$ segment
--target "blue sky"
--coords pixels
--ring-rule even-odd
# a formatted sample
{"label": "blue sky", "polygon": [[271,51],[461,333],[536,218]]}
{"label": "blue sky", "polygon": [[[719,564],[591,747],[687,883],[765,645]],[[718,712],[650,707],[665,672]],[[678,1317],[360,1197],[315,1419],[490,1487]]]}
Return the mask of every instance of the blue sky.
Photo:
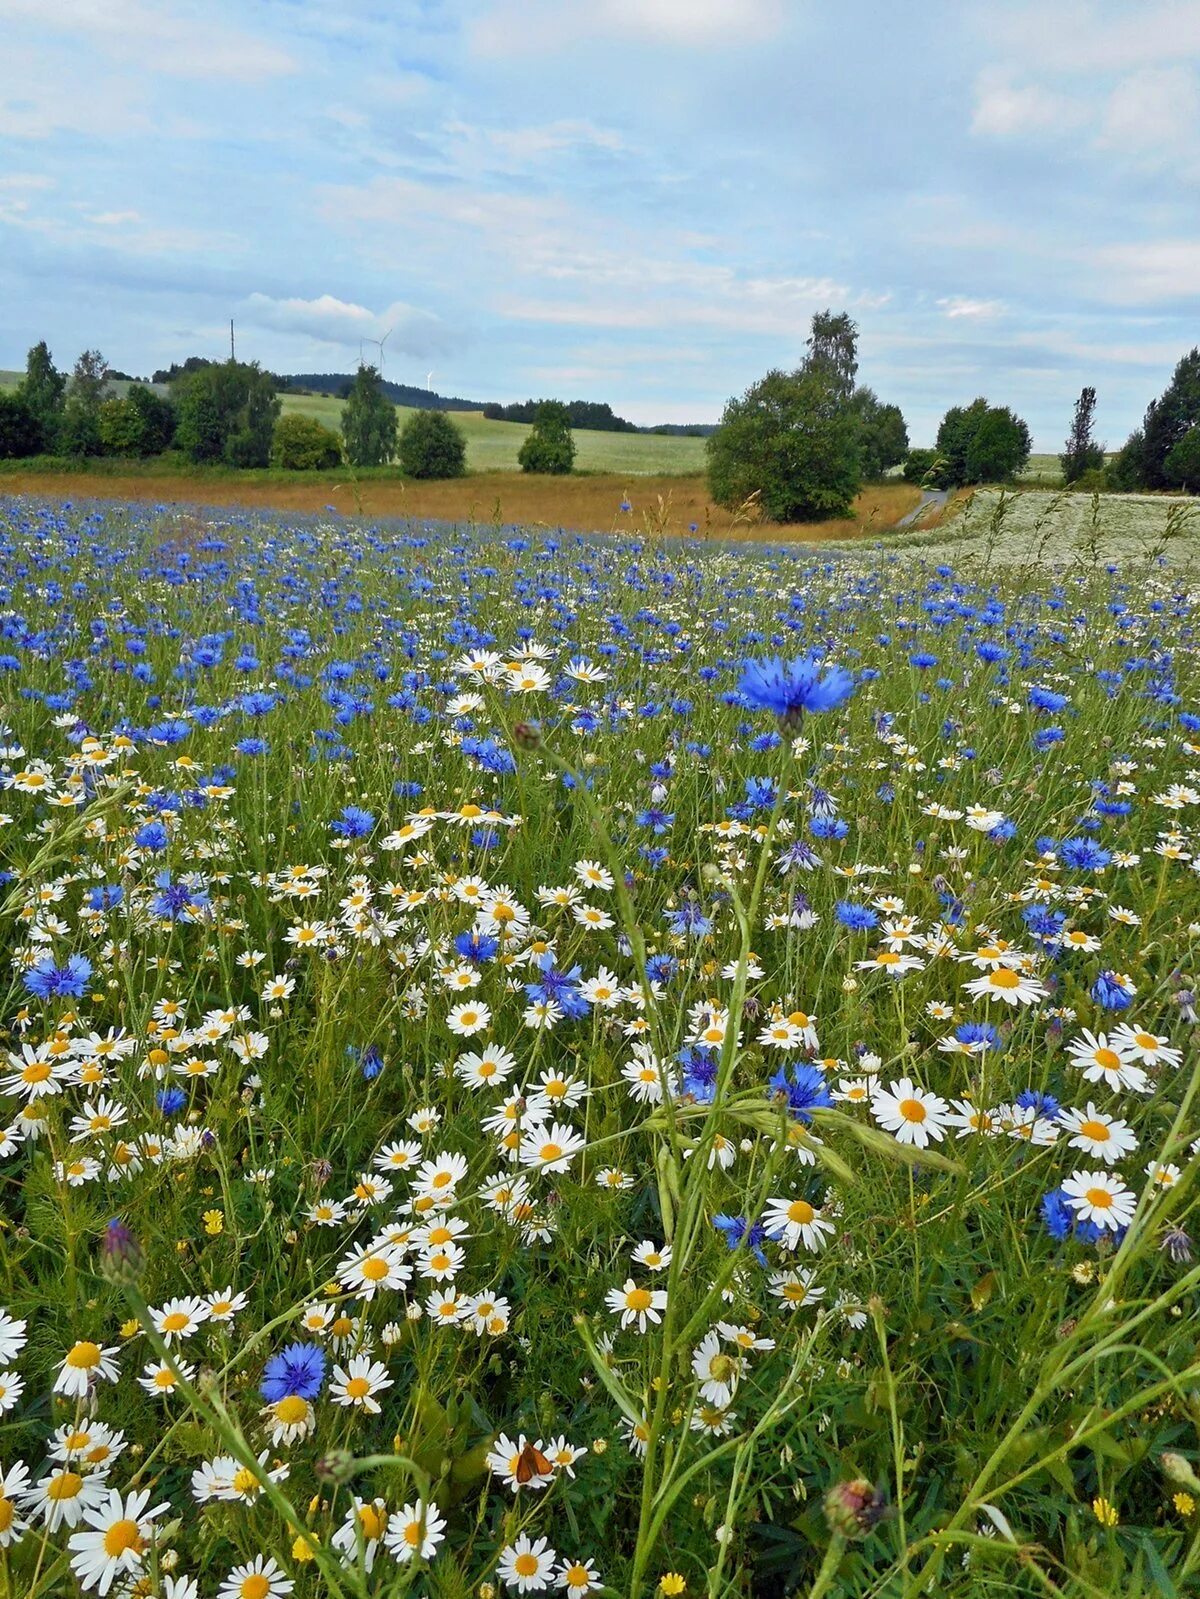
{"label": "blue sky", "polygon": [[346,370],[388,327],[387,375],[482,399],[546,394],[603,399],[638,422],[705,420],[770,366],[796,364],[814,308],[847,308],[860,325],[860,378],[903,407],[915,442],[929,442],[944,408],[983,392],[1027,417],[1039,449],[1059,448],[1081,384],[1097,386],[1100,435],[1118,444],[1200,334],[1200,5],[1194,0],[1053,0],[1048,4],[848,0],[349,0],[0,0],[0,366],[20,365],[31,340],[45,335],[63,365],[94,344],[118,367],[140,373],[193,352],[221,354],[234,316],[240,352],[278,370]]}

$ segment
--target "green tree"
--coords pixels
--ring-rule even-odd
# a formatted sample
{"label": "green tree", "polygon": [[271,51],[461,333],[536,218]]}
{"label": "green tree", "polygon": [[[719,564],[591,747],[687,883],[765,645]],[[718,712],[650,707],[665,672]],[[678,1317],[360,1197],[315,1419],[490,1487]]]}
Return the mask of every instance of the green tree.
{"label": "green tree", "polygon": [[859,421],[860,466],[863,480],[872,481],[882,478],[889,468],[905,460],[909,444],[907,428],[900,408],[893,404],[883,404],[871,388],[861,386],[854,392],[852,404]]}
{"label": "green tree", "polygon": [[104,454],[117,456],[134,457],[142,455],[143,422],[136,409],[125,399],[115,397],[102,401],[98,413],[98,430],[100,446]]}
{"label": "green tree", "polygon": [[947,411],[939,428],[936,443],[941,462],[937,469],[937,486],[954,487],[972,483],[1008,481],[1016,475],[1028,460],[1031,444],[1028,426],[1008,408],[990,406],[985,398],[979,397],[966,407],[953,407]]}
{"label": "green tree", "polygon": [[415,410],[405,423],[399,439],[399,463],[405,475],[415,479],[443,479],[463,476],[466,471],[466,441],[463,433],[443,411]]}
{"label": "green tree", "polygon": [[156,394],[144,384],[132,382],[124,398],[112,397],[101,402],[97,414],[99,438],[104,453],[132,457],[146,457],[162,453],[172,442],[175,426],[175,411],[170,402]]}
{"label": "green tree", "polygon": [[341,436],[315,418],[297,414],[281,416],[275,425],[271,453],[271,462],[273,466],[291,470],[322,470],[338,466],[342,459]]}
{"label": "green tree", "polygon": [[201,368],[180,380],[176,440],[196,464],[221,463],[236,467],[263,467],[269,463],[272,435],[280,407],[272,378],[255,363],[248,364],[232,361]]}
{"label": "green tree", "polygon": [[523,442],[518,453],[518,462],[523,472],[544,474],[568,474],[572,469],[575,457],[575,447],[568,408],[560,401],[544,400],[537,405],[532,431]]}
{"label": "green tree", "polygon": [[854,392],[854,382],[857,369],[857,326],[847,313],[835,314],[827,310],[813,314],[804,365],[807,370],[825,375],[832,391],[839,399],[849,402]]}
{"label": "green tree", "polygon": [[1123,447],[1107,465],[1105,469],[1106,487],[1119,493],[1133,491],[1143,486],[1145,437],[1141,429],[1135,429]]}
{"label": "green tree", "polygon": [[1200,491],[1200,422],[1193,425],[1171,448],[1164,463],[1165,475],[1169,483],[1180,486],[1193,493]]}
{"label": "green tree", "polygon": [[84,457],[101,453],[102,447],[99,429],[99,415],[108,375],[107,364],[99,350],[84,350],[75,364],[67,392],[59,426],[58,447],[65,455]]}
{"label": "green tree", "polygon": [[858,419],[844,398],[841,383],[824,369],[805,367],[790,374],[775,369],[726,406],[719,426],[706,444],[710,492],[717,504],[736,509],[755,496],[765,517],[776,522],[804,521],[847,514],[861,482]]}
{"label": "green tree", "polygon": [[14,393],[0,392],[0,459],[24,458],[37,454],[42,449],[43,434],[41,426],[19,391]]}
{"label": "green tree", "polygon": [[25,376],[18,388],[18,394],[37,425],[39,432],[39,449],[49,452],[54,450],[63,408],[66,385],[66,376],[57,370],[46,342],[42,340],[28,351]]}
{"label": "green tree", "polygon": [[1167,458],[1189,429],[1200,421],[1200,348],[1194,348],[1177,363],[1170,383],[1164,393],[1148,407],[1142,428],[1143,442],[1140,454],[1141,480],[1139,486],[1151,489],[1160,489],[1173,485],[1167,469]]}
{"label": "green tree", "polygon": [[1105,447],[1094,440],[1093,429],[1096,394],[1094,387],[1086,386],[1082,390],[1076,403],[1070,435],[1059,458],[1065,485],[1074,484],[1087,472],[1104,468]]}
{"label": "green tree", "polygon": [[354,467],[375,467],[389,462],[395,456],[397,433],[397,411],[383,390],[379,370],[372,366],[360,364],[342,415],[342,431],[347,459]]}

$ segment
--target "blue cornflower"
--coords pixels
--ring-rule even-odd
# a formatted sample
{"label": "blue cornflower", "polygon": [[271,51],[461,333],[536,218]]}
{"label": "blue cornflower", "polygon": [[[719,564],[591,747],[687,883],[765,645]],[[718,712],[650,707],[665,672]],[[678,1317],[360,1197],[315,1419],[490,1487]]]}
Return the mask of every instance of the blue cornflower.
{"label": "blue cornflower", "polygon": [[340,817],[330,822],[330,829],[335,835],[349,839],[361,839],[369,836],[376,824],[375,815],[364,809],[353,805],[344,807]]}
{"label": "blue cornflower", "polygon": [[729,1249],[734,1251],[744,1241],[764,1268],[768,1264],[762,1245],[766,1237],[765,1230],[761,1223],[750,1224],[746,1218],[719,1214],[713,1217],[713,1225],[722,1234]]}
{"label": "blue cornflower", "polygon": [[457,934],[454,941],[455,950],[462,958],[475,965],[481,965],[495,958],[499,951],[500,946],[498,938],[476,931],[467,931]]}
{"label": "blue cornflower", "polygon": [[134,832],[134,843],[140,848],[155,852],[166,848],[169,842],[169,834],[165,825],[160,820],[154,820],[143,825]]}
{"label": "blue cornflower", "polygon": [[186,1103],[186,1094],[177,1086],[157,1091],[155,1098],[156,1105],[162,1115],[169,1117],[178,1113]]}
{"label": "blue cornflower", "polygon": [[842,900],[835,903],[835,916],[846,927],[856,931],[869,930],[878,925],[878,915],[868,907],[850,901]]}
{"label": "blue cornflower", "polygon": [[259,1391],[268,1402],[274,1403],[291,1395],[310,1401],[320,1392],[325,1373],[325,1355],[319,1347],[312,1344],[294,1343],[267,1361]]}
{"label": "blue cornflower", "polygon": [[578,964],[567,972],[560,972],[553,966],[553,955],[547,954],[541,957],[538,964],[541,975],[538,981],[525,985],[527,996],[535,1003],[555,1003],[567,1018],[577,1018],[587,1015],[589,1008],[587,1002],[578,991],[578,984],[582,976],[582,969]]}
{"label": "blue cornflower", "polygon": [[822,674],[821,664],[805,657],[786,662],[775,657],[760,661],[744,661],[738,692],[751,709],[771,711],[786,726],[797,726],[804,712],[815,713],[833,709],[849,698],[855,688],[852,676],[842,668],[835,667]]}
{"label": "blue cornflower", "polygon": [[1065,1192],[1062,1188],[1056,1188],[1046,1193],[1042,1198],[1041,1205],[1043,1220],[1051,1238],[1061,1242],[1070,1235],[1074,1221],[1074,1214],[1067,1200]]}
{"label": "blue cornflower", "polygon": [[1075,869],[1088,870],[1100,870],[1111,862],[1112,854],[1088,838],[1074,838],[1062,841],[1059,851],[1065,864]]}
{"label": "blue cornflower", "polygon": [[973,1048],[973,1052],[981,1053],[987,1050],[1000,1048],[1000,1037],[996,1028],[989,1022],[969,1022],[957,1026],[954,1037],[959,1043]]}
{"label": "blue cornflower", "polygon": [[787,1067],[781,1067],[769,1080],[769,1095],[783,1095],[786,1099],[789,1113],[804,1123],[811,1122],[811,1110],[815,1108],[832,1108],[834,1103],[821,1069],[805,1064],[796,1064],[791,1067],[789,1076]]}
{"label": "blue cornflower", "polygon": [[1117,1011],[1129,1008],[1133,995],[1132,986],[1119,974],[1109,971],[1104,971],[1099,974],[1091,990],[1091,998],[1104,1009]]}
{"label": "blue cornflower", "polygon": [[81,998],[87,991],[93,969],[91,962],[83,955],[71,955],[63,966],[57,966],[51,956],[37,962],[24,976],[25,988],[39,999],[70,997]]}
{"label": "blue cornflower", "polygon": [[155,881],[158,892],[151,901],[150,908],[153,915],[168,920],[175,921],[187,916],[204,912],[210,905],[209,895],[205,890],[191,886],[183,880],[173,880],[168,870],[157,874]]}
{"label": "blue cornflower", "polygon": [[689,935],[699,938],[708,934],[712,927],[711,919],[705,915],[702,908],[698,902],[690,900],[684,902],[679,908],[663,913],[673,934],[684,936]]}
{"label": "blue cornflower", "polygon": [[719,1061],[716,1052],[695,1046],[688,1046],[679,1052],[678,1060],[683,1072],[682,1086],[684,1094],[690,1096],[699,1103],[710,1104],[714,1097]]}

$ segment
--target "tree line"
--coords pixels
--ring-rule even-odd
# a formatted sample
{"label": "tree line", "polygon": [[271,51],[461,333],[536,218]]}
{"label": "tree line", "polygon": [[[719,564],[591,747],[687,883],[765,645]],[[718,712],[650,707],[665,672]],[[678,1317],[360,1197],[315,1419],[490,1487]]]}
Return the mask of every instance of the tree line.
{"label": "tree line", "polygon": [[[79,357],[70,376],[58,370],[44,340],[28,351],[25,374],[14,392],[0,394],[0,459],[36,456],[146,458],[174,450],[191,464],[238,468],[329,469],[347,463],[353,467],[380,467],[396,461],[405,475],[416,478],[455,477],[466,472],[466,436],[444,411],[416,409],[402,427],[378,368],[363,364],[350,383],[338,431],[302,414],[281,415],[277,378],[254,363],[191,358],[155,376],[169,380],[167,397],[131,379],[123,396],[111,392],[112,373],[100,352],[88,349]],[[560,402],[544,401],[536,405],[531,431],[518,454],[522,470],[549,473],[570,472],[576,455],[568,408]]]}

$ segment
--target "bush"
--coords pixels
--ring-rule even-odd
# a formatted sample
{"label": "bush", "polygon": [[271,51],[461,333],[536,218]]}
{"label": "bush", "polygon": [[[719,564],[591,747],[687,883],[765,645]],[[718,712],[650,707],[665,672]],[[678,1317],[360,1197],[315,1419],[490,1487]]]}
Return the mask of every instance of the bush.
{"label": "bush", "polygon": [[716,503],[734,510],[755,498],[768,521],[795,522],[847,515],[860,485],[858,418],[825,371],[803,369],[790,373],[774,370],[725,407],[721,423],[706,445],[710,493]]}
{"label": "bush", "polygon": [[276,423],[272,438],[271,461],[273,466],[291,470],[317,470],[333,468],[342,462],[341,436],[314,418],[296,414],[282,416]]}
{"label": "bush", "polygon": [[462,432],[443,411],[422,410],[412,413],[399,436],[399,463],[406,476],[416,479],[444,479],[464,476],[466,471],[466,440]]}
{"label": "bush", "polygon": [[39,453],[42,446],[42,430],[36,417],[19,394],[0,393],[0,459],[26,458]]}
{"label": "bush", "polygon": [[1089,493],[1106,491],[1111,487],[1107,473],[1103,467],[1091,467],[1081,473],[1069,486],[1076,491]]}
{"label": "bush", "polygon": [[538,404],[532,431],[522,444],[518,453],[518,462],[523,472],[561,475],[571,473],[575,456],[575,446],[571,430],[569,413],[566,406],[556,401],[543,401]]}
{"label": "bush", "polygon": [[940,459],[936,450],[929,448],[916,448],[909,451],[903,465],[902,474],[905,481],[926,487],[935,485],[935,468]]}

